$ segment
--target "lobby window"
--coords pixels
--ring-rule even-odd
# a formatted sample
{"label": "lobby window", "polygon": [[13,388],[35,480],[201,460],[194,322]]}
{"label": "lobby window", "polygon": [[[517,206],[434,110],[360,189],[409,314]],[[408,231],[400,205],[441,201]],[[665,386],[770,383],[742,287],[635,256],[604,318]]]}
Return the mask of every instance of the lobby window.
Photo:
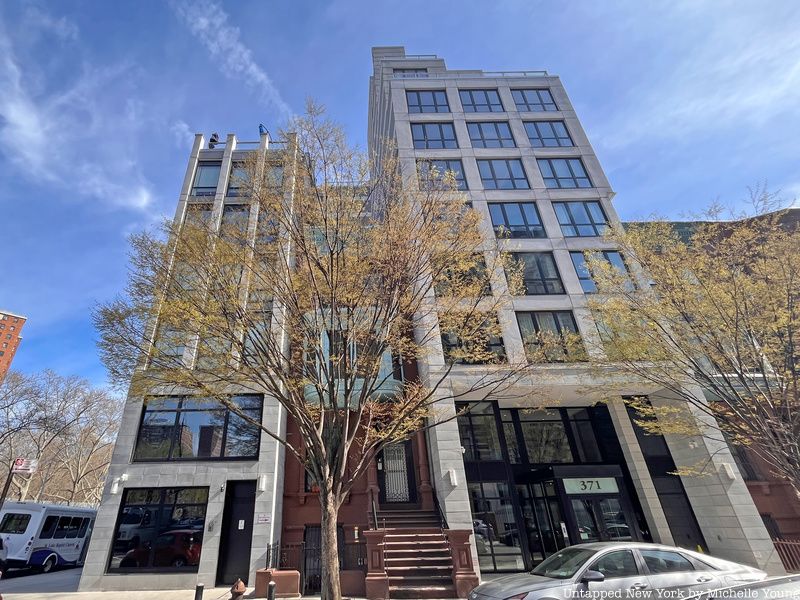
{"label": "lobby window", "polygon": [[587,188],[593,187],[586,172],[581,159],[576,158],[562,159],[536,159],[546,187],[554,189]]}
{"label": "lobby window", "polygon": [[489,190],[498,189],[529,189],[529,184],[524,171],[521,161],[518,159],[489,159],[489,160],[477,160],[479,171],[484,188]]}
{"label": "lobby window", "polygon": [[558,410],[536,410],[534,411],[518,411],[523,444],[527,455],[528,463],[536,464],[573,463],[573,456],[564,422]]}
{"label": "lobby window", "polygon": [[532,201],[522,203],[489,203],[488,207],[496,237],[501,238],[546,238],[546,233],[536,206]]}
{"label": "lobby window", "polygon": [[453,124],[447,123],[411,123],[413,143],[415,149],[453,149],[458,148],[457,140]]}
{"label": "lobby window", "polygon": [[514,515],[514,506],[508,484],[504,482],[467,483],[473,522],[473,531],[481,572],[511,572],[523,570],[524,568],[519,527]]}
{"label": "lobby window", "polygon": [[[260,428],[250,423],[215,400],[208,398],[170,396],[149,398],[145,406],[137,438],[133,461],[167,461],[233,459],[257,459],[260,437]],[[237,404],[245,415],[260,422],[262,411],[263,397],[259,395],[232,396],[231,401]]]}
{"label": "lobby window", "polygon": [[493,89],[482,89],[478,90],[460,90],[459,94],[464,112],[476,113],[495,112],[503,112],[504,109],[497,90]]}
{"label": "lobby window", "polygon": [[[588,264],[584,252],[574,251],[570,253],[574,267],[580,281],[582,288],[585,293],[593,293],[597,292],[597,286],[592,278]],[[599,251],[594,254],[599,255],[615,268],[616,268],[621,275],[627,278],[630,283],[629,289],[633,290],[633,284],[631,280],[624,260],[620,252],[616,251]]]}
{"label": "lobby window", "polygon": [[460,159],[453,160],[419,160],[417,164],[420,189],[430,189],[436,187],[437,183],[442,181],[446,173],[451,172],[456,184],[457,190],[467,190],[467,186],[462,163]]}
{"label": "lobby window", "polygon": [[566,202],[554,202],[553,207],[556,213],[564,237],[589,237],[602,236],[605,232],[608,225],[607,219],[599,201],[570,201]]}
{"label": "lobby window", "polygon": [[221,162],[200,162],[197,166],[193,185],[191,191],[191,196],[214,196],[215,194],[220,174],[221,166]]}
{"label": "lobby window", "polygon": [[246,193],[246,187],[249,176],[244,163],[233,163],[231,169],[228,182],[228,188],[226,194],[229,197],[238,197]]}
{"label": "lobby window", "polygon": [[570,147],[574,145],[563,121],[536,121],[532,122],[525,122],[524,125],[530,142],[533,147]]}
{"label": "lobby window", "polygon": [[475,402],[471,403],[458,403],[456,407],[461,414],[457,418],[461,444],[464,449],[464,459],[470,461],[497,461],[502,460],[501,445],[494,413],[493,404],[489,402]]}
{"label": "lobby window", "polygon": [[495,316],[487,314],[483,322],[476,326],[476,332],[468,340],[460,339],[456,333],[446,331],[442,332],[442,342],[445,361],[457,364],[486,364],[504,362],[506,357],[503,339],[495,333],[497,321]]}
{"label": "lobby window", "polygon": [[585,353],[572,311],[537,311],[535,312],[517,312],[516,315],[523,343],[529,356],[536,356],[547,362],[565,362],[585,359]]}
{"label": "lobby window", "polygon": [[419,91],[406,91],[406,95],[409,113],[449,113],[450,110],[445,90],[421,90]]}
{"label": "lobby window", "polygon": [[182,488],[130,488],[123,491],[121,504],[114,531],[114,539],[107,572],[197,572],[202,549],[208,496],[208,487],[186,487]]}
{"label": "lobby window", "polygon": [[467,124],[470,139],[473,147],[480,148],[511,148],[516,147],[508,122],[476,122]]}
{"label": "lobby window", "polygon": [[530,295],[564,294],[565,291],[556,266],[552,252],[536,252],[534,253],[513,253],[513,258],[521,264],[521,273],[525,294]]}
{"label": "lobby window", "polygon": [[549,112],[558,110],[550,92],[548,89],[518,89],[511,92],[518,111],[525,112]]}

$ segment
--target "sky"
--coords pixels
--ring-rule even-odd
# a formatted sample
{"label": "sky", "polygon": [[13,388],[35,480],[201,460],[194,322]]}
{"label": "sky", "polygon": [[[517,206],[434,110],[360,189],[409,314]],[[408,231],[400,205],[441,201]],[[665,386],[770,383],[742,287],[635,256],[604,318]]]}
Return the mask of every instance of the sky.
{"label": "sky", "polygon": [[438,54],[452,68],[495,70],[545,70],[560,76],[616,193],[615,206],[622,219],[645,218],[655,213],[676,219],[716,201],[742,204],[750,187],[765,183],[788,202],[800,195],[800,4],[795,0],[730,1],[550,0],[381,0],[242,0],[227,2],[208,0],[61,0],[55,1],[11,0],[0,3],[0,308],[29,317],[13,367],[26,373],[49,368],[103,385],[107,378],[98,357],[90,314],[94,306],[117,295],[126,283],[128,234],[153,226],[174,213],[194,132],[236,133],[243,140],[257,140],[259,122],[271,129],[303,109],[307,97],[322,102],[357,144],[366,144],[368,84],[372,45],[404,45],[409,54]]}

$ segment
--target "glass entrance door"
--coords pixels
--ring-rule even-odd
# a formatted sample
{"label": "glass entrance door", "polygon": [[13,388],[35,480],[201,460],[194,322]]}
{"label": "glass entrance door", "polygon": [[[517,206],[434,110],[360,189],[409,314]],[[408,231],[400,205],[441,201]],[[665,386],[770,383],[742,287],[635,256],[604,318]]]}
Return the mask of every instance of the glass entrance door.
{"label": "glass entrance door", "polygon": [[571,498],[571,504],[575,518],[577,530],[574,543],[580,543],[600,541],[630,541],[634,539],[628,519],[617,497]]}

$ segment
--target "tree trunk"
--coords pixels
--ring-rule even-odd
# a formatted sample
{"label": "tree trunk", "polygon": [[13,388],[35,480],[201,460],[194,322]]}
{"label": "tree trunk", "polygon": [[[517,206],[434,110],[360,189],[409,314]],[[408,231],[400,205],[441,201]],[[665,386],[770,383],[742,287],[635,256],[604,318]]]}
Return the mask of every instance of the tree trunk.
{"label": "tree trunk", "polygon": [[320,495],[321,509],[321,547],[320,551],[321,573],[321,600],[341,600],[340,573],[337,532],[338,504],[333,493],[323,491]]}

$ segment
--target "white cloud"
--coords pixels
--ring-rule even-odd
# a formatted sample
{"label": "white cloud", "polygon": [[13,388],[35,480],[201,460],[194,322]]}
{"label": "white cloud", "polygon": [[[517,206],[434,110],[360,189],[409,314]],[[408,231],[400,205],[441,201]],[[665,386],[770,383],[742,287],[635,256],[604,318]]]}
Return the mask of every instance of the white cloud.
{"label": "white cloud", "polygon": [[[636,88],[621,93],[616,118],[607,121],[598,133],[602,145],[611,148],[624,148],[645,138],[688,140],[692,134],[729,129],[745,123],[760,126],[787,111],[795,111],[800,101],[800,40],[796,28],[798,23],[796,17],[759,24],[759,20],[766,17],[762,7],[754,7],[755,11],[722,11],[714,4],[690,3],[693,10],[687,10],[687,4],[677,4],[678,11],[670,16],[675,19],[664,36],[666,49],[683,58],[665,65],[654,60],[654,67]],[[631,27],[645,27],[644,23],[631,23]]]}
{"label": "white cloud", "polygon": [[190,127],[185,121],[179,119],[170,126],[170,131],[173,137],[177,147],[184,149],[188,146],[191,147],[194,137]]}
{"label": "white cloud", "polygon": [[228,23],[228,15],[219,4],[211,0],[185,1],[172,0],[171,6],[181,20],[206,48],[224,76],[240,80],[247,86],[255,90],[261,99],[278,111],[278,120],[290,119],[293,113],[266,72],[255,60],[250,49],[241,41],[239,28]]}
{"label": "white cloud", "polygon": [[[15,171],[31,181],[76,191],[78,196],[101,201],[104,205],[141,211],[150,207],[152,200],[150,185],[139,171],[125,137],[134,134],[138,126],[134,107],[130,104],[127,111],[120,116],[117,111],[102,104],[106,90],[131,73],[131,67],[122,65],[100,68],[85,65],[78,76],[58,89],[39,90],[35,82],[49,79],[48,74],[31,61],[23,63],[16,56],[13,38],[0,26],[0,124],[1,152]],[[37,31],[29,31],[31,37],[49,35],[72,42],[78,38],[77,27],[64,19],[54,19],[39,9],[35,9]],[[58,50],[50,39],[51,50]]]}

